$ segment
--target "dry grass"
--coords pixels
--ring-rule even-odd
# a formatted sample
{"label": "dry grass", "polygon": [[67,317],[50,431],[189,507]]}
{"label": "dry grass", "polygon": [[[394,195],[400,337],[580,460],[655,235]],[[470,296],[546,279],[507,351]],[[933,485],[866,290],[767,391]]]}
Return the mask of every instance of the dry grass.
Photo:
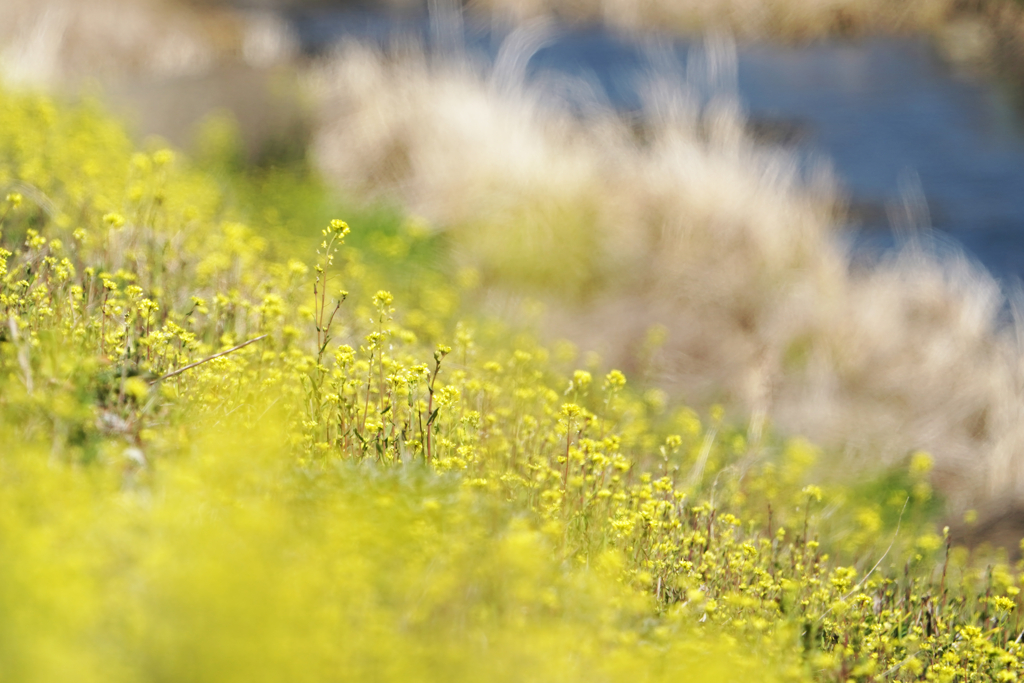
{"label": "dry grass", "polygon": [[263,67],[290,55],[295,49],[294,41],[281,21],[266,13],[243,14],[222,9],[199,6],[191,7],[175,0],[5,0],[0,6],[0,65],[7,81],[47,86],[93,80],[105,83],[126,77],[173,78],[196,76],[228,61],[244,62],[253,67]]}
{"label": "dry grass", "polygon": [[743,37],[809,39],[836,34],[932,30],[944,21],[957,4],[954,0],[905,0],[901,2],[882,0],[468,0],[470,8],[494,13],[517,22],[542,16],[554,16],[568,20],[604,23],[624,29],[687,32],[723,30]]}
{"label": "dry grass", "polygon": [[8,79],[39,84],[91,77],[105,77],[142,72],[158,75],[176,75],[202,70],[214,60],[217,51],[196,16],[159,0],[49,0],[45,2],[30,0],[9,0],[0,5],[0,43],[5,75]]}
{"label": "dry grass", "polygon": [[[319,73],[322,121],[315,148],[322,169],[352,192],[394,197],[451,233],[467,262],[477,266],[492,286],[563,292],[549,307],[548,329],[601,352],[614,365],[650,366],[659,382],[693,401],[727,400],[753,416],[755,428],[762,417],[847,451],[854,463],[892,462],[921,447],[936,455],[938,484],[960,508],[995,495],[1024,495],[1024,423],[1019,419],[1024,400],[1023,354],[1014,333],[999,326],[1005,299],[992,278],[960,257],[931,255],[927,237],[913,238],[902,253],[872,267],[854,269],[837,235],[837,194],[826,172],[806,180],[786,153],[757,147],[744,131],[742,115],[726,95],[704,106],[670,73],[652,79],[645,110],[649,122],[643,140],[595,103],[584,125],[568,113],[542,105],[541,87],[525,86],[516,75],[533,39],[528,31],[512,35],[495,69],[489,70],[464,57],[433,61],[412,47],[385,54],[363,47],[347,47]],[[735,56],[728,45],[712,45],[706,54],[704,80],[728,82]],[[661,328],[665,341],[656,350],[649,342],[649,330]]]}

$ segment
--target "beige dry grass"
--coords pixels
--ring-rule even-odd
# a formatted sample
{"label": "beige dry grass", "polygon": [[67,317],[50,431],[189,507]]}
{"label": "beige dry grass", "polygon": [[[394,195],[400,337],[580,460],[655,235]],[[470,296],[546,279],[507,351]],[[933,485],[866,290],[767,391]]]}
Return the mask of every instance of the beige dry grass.
{"label": "beige dry grass", "polygon": [[6,0],[0,4],[0,65],[6,81],[47,87],[91,81],[105,83],[126,78],[166,79],[199,76],[226,62],[244,62],[251,67],[265,67],[290,57],[297,47],[282,20],[267,12],[240,13],[216,7],[190,6],[177,0]]}
{"label": "beige dry grass", "polygon": [[132,73],[146,73],[165,76],[197,72],[207,67],[216,57],[217,49],[205,26],[191,13],[169,3],[153,0],[6,0],[0,7],[0,53],[6,78],[40,85],[84,78],[107,78]]}
{"label": "beige dry grass", "polygon": [[483,11],[517,22],[545,16],[554,16],[564,20],[599,22],[629,30],[696,32],[712,30],[727,31],[743,37],[764,38],[814,39],[829,35],[897,31],[930,31],[941,25],[959,4],[954,0],[905,0],[898,2],[883,0],[469,0],[468,6],[477,11]]}
{"label": "beige dry grass", "polygon": [[[975,11],[979,6],[997,4],[1003,0],[901,0],[897,2],[882,0],[457,0],[459,4],[478,17],[494,17],[519,23],[543,17],[569,21],[600,22],[623,29],[684,32],[725,31],[744,37],[766,38],[812,39],[839,34],[903,31],[931,31],[959,10]],[[259,0],[258,5],[279,9],[300,7],[345,6],[345,0]],[[389,11],[412,12],[437,4],[439,0],[378,0],[372,5]],[[215,4],[228,5],[227,0],[185,0],[196,6]]]}
{"label": "beige dry grass", "polygon": [[[726,93],[703,107],[670,72],[652,80],[645,106],[650,125],[644,140],[597,104],[585,122],[544,104],[541,93],[518,78],[535,35],[523,30],[511,37],[493,71],[462,57],[430,60],[412,46],[385,54],[359,45],[346,48],[325,65],[317,79],[322,119],[314,150],[323,171],[355,193],[394,197],[451,234],[467,262],[477,265],[494,288],[562,290],[562,299],[549,302],[548,330],[603,352],[610,364],[638,366],[649,329],[663,326],[666,341],[654,356],[658,382],[691,401],[725,400],[757,419],[765,415],[784,430],[802,432],[847,454],[854,465],[894,462],[920,447],[937,459],[936,482],[959,508],[996,496],[1024,495],[1024,353],[1015,332],[999,324],[1005,298],[992,278],[960,257],[932,255],[927,234],[913,237],[901,254],[869,268],[854,269],[837,233],[837,195],[826,171],[809,180],[798,175],[794,160],[782,151],[759,148],[744,131],[743,116]],[[726,42],[707,49],[705,80],[728,80],[735,55]]]}

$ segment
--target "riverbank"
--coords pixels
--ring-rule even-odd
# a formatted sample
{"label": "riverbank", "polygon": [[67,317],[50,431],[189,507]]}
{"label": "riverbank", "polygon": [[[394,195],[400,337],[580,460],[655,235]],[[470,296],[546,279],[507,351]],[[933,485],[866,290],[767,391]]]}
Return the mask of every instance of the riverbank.
{"label": "riverbank", "polygon": [[[5,681],[311,681],[467,681],[650,681],[841,683],[853,676],[896,675],[898,680],[1014,679],[1020,677],[1020,574],[999,553],[962,547],[935,524],[942,505],[929,481],[935,461],[923,452],[862,481],[814,482],[832,466],[831,454],[803,440],[733,422],[721,407],[699,412],[674,403],[618,370],[602,372],[565,343],[548,346],[509,322],[479,313],[480,282],[423,265],[424,226],[407,222],[388,235],[370,221],[306,223],[322,246],[296,259],[269,248],[262,225],[273,199],[238,203],[222,191],[224,179],[165,148],[138,149],[116,122],[93,105],[70,106],[42,96],[0,90],[0,439],[0,663]],[[362,231],[369,249],[349,244]]]}

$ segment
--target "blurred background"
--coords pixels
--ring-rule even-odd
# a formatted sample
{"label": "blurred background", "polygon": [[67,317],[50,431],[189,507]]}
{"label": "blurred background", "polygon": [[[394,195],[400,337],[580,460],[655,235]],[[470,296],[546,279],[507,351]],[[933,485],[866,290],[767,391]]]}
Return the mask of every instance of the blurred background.
{"label": "blurred background", "polygon": [[[893,213],[905,213],[906,197],[917,203],[914,219],[937,228],[1003,280],[1024,274],[1024,245],[1016,236],[1024,226],[1022,120],[1024,51],[1024,6],[1015,0],[916,0],[897,4],[863,0],[693,0],[649,2],[634,0],[469,0],[459,27],[472,54],[493,60],[512,27],[546,16],[549,33],[526,59],[529,76],[558,74],[576,79],[576,95],[642,119],[641,88],[654,60],[672,59],[685,79],[688,56],[704,34],[728,35],[738,42],[729,82],[713,84],[707,95],[731,90],[758,142],[784,146],[834,164],[847,201],[849,235],[862,247],[892,247]],[[216,112],[237,122],[249,160],[305,146],[314,126],[315,97],[301,83],[304,72],[347,40],[370,40],[381,46],[401,36],[431,39],[430,13],[451,15],[455,0],[83,0],[10,0],[4,3],[0,53],[7,81],[98,94],[129,119],[140,137],[157,134],[184,148],[195,143],[199,122]],[[567,87],[552,97],[572,98],[574,88]]]}

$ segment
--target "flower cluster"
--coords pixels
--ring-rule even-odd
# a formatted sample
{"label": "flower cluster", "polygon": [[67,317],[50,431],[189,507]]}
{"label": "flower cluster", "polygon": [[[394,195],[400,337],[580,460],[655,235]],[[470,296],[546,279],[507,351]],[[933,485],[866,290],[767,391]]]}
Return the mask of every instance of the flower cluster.
{"label": "flower cluster", "polygon": [[416,260],[423,232],[402,227],[349,247],[350,228],[338,219],[326,225],[316,264],[267,256],[269,233],[248,228],[207,176],[163,149],[137,154],[117,127],[92,108],[61,108],[44,99],[3,93],[0,99],[0,189],[8,188],[0,220],[0,440],[0,512],[0,669],[9,680],[101,679],[349,680],[675,680],[683,673],[693,680],[1015,680],[1020,673],[1020,573],[1002,561],[983,565],[936,532],[927,454],[866,484],[812,483],[822,454],[811,443],[732,423],[720,406],[703,416],[562,345],[549,348],[505,323],[469,313],[475,278],[447,275]]}

